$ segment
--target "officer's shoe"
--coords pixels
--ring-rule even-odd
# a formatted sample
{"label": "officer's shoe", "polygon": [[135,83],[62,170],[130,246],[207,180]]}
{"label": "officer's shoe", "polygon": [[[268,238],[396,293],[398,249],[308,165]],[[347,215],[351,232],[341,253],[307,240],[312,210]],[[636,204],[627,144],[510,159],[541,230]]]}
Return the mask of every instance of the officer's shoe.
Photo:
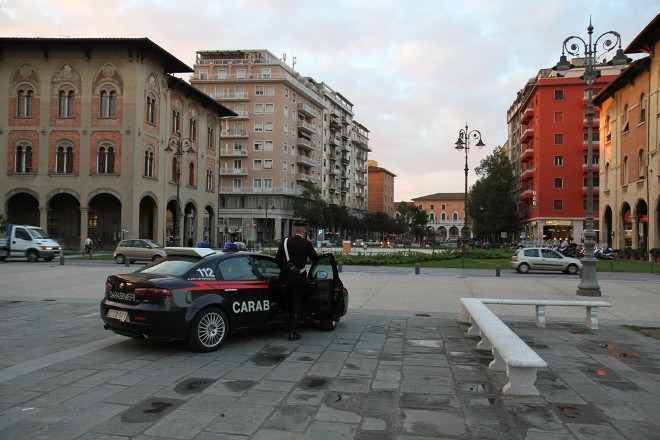
{"label": "officer's shoe", "polygon": [[300,336],[296,331],[291,331],[289,334],[288,339],[289,337],[289,341],[293,341],[298,340],[302,338],[301,334]]}

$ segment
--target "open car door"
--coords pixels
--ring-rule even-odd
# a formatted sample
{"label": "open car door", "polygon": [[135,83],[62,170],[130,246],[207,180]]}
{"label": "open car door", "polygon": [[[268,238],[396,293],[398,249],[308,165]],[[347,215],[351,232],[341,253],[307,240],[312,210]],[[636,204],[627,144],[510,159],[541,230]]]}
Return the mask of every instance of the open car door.
{"label": "open car door", "polygon": [[320,325],[323,330],[334,330],[336,324],[339,320],[346,312],[347,307],[343,284],[340,279],[336,263],[333,254],[321,254],[311,267],[308,274],[309,285],[305,292],[303,307],[303,313],[312,318],[320,320]]}

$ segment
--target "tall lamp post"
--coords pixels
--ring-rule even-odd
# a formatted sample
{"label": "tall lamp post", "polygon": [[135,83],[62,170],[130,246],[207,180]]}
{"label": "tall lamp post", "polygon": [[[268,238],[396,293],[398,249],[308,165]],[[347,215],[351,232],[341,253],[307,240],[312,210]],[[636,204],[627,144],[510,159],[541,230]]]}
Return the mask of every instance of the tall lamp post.
{"label": "tall lamp post", "polygon": [[469,241],[468,214],[468,154],[470,147],[470,140],[478,142],[474,145],[479,148],[486,146],[482,141],[480,130],[474,130],[470,131],[466,123],[465,128],[460,130],[458,139],[454,146],[458,150],[465,150],[465,188],[464,211],[464,225],[461,231],[461,240],[462,244],[461,255],[462,258],[470,258]]}
{"label": "tall lamp post", "polygon": [[265,211],[265,236],[268,240],[268,244],[270,245],[270,238],[268,234],[268,210],[271,209],[275,208],[275,206],[273,200],[269,199],[265,200],[261,200],[258,206],[258,209],[264,209]]}
{"label": "tall lamp post", "polygon": [[587,177],[586,228],[584,235],[584,257],[582,258],[583,268],[581,272],[581,282],[578,286],[577,295],[582,296],[601,296],[600,287],[597,282],[596,271],[597,260],[594,255],[595,239],[594,220],[593,185],[593,122],[595,113],[593,103],[593,84],[600,75],[600,71],[596,67],[597,50],[602,38],[602,54],[608,53],[618,46],[615,56],[608,64],[622,70],[630,60],[623,52],[621,45],[621,35],[614,31],[609,31],[602,34],[592,41],[593,28],[591,21],[587,29],[589,37],[587,41],[577,36],[570,36],[564,40],[560,60],[555,67],[559,76],[564,76],[569,69],[574,66],[567,60],[566,53],[572,56],[580,56],[583,49],[586,63],[584,73],[581,78],[588,84],[587,93],[587,106],[585,114],[587,121],[588,154],[587,159]]}
{"label": "tall lamp post", "polygon": [[176,184],[176,212],[173,224],[174,230],[174,241],[176,246],[181,246],[180,225],[181,212],[180,207],[180,183],[182,158],[184,153],[195,153],[192,140],[188,138],[182,138],[180,133],[177,134],[179,135],[170,137],[167,145],[164,151],[169,153],[173,151],[176,156],[176,168],[175,172]]}

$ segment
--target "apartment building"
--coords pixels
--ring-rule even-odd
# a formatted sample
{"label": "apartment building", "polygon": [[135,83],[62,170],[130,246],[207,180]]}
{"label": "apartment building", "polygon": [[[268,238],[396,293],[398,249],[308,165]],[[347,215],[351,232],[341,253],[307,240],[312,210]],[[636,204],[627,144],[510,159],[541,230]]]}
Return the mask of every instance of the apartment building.
{"label": "apartment building", "polygon": [[[593,182],[594,217],[598,219],[599,199],[599,181],[598,176],[600,163],[598,133],[600,121],[596,115],[593,122],[593,175],[588,177],[587,166],[588,143],[586,109],[588,97],[586,82],[581,78],[586,64],[583,59],[572,59],[573,68],[562,78],[553,69],[542,69],[520,92],[508,112],[509,153],[519,185],[515,193],[519,195],[522,226],[517,240],[539,242],[545,240],[567,240],[580,242],[584,239],[587,190],[587,179],[591,178]],[[600,73],[593,86],[595,95],[615,79],[619,71],[605,64],[596,66]],[[595,221],[594,230],[599,231],[599,223]]]}
{"label": "apartment building", "polygon": [[293,220],[292,197],[300,194],[303,182],[311,182],[318,186],[326,203],[345,206],[358,211],[367,209],[367,181],[368,129],[353,120],[353,104],[326,84],[301,75],[282,59],[263,49],[251,50],[218,50],[197,52],[191,84],[240,115],[229,122],[221,134],[219,201],[221,221],[228,237],[250,241],[273,241],[290,234]]}
{"label": "apartment building", "polygon": [[660,48],[660,15],[657,15],[625,50],[625,54],[645,54],[649,56],[634,61],[618,78],[613,81],[596,97],[595,102],[600,108],[600,117],[603,122],[600,127],[601,151],[600,186],[601,224],[600,239],[616,249],[628,247],[642,250],[645,255],[651,249],[660,247],[659,225],[658,214],[660,210],[660,191],[658,185],[660,181],[660,129],[658,117],[660,110],[657,98],[660,92],[660,58],[655,56]]}
{"label": "apartment building", "polygon": [[394,179],[396,175],[388,170],[379,166],[375,160],[368,160],[368,178],[369,182],[368,207],[368,211],[382,212],[393,218],[395,214],[394,187]]}
{"label": "apartment building", "polygon": [[441,242],[454,238],[458,239],[465,220],[465,192],[459,193],[437,193],[412,199],[413,204],[426,211],[428,216],[427,229],[427,236],[432,237]]}
{"label": "apartment building", "polygon": [[0,38],[0,147],[0,167],[6,171],[0,174],[0,211],[8,222],[39,225],[66,248],[80,249],[85,238],[99,238],[108,247],[122,238],[151,238],[164,244],[170,236],[187,242],[206,241],[216,245],[218,204],[216,175],[220,161],[218,155],[222,119],[235,113],[172,74],[193,72],[191,68],[148,39],[108,38]]}

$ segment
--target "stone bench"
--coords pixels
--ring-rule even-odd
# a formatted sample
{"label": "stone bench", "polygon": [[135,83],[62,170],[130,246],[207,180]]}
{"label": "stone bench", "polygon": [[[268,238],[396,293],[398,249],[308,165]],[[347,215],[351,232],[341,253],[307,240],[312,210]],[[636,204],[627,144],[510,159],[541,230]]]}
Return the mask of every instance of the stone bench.
{"label": "stone bench", "polygon": [[494,371],[506,371],[509,381],[502,389],[503,394],[516,395],[539,395],[538,391],[534,385],[537,375],[537,368],[547,367],[547,363],[522,340],[479,299],[475,298],[461,298],[460,301],[472,324],[467,335],[482,337],[477,346],[478,350],[490,350],[494,358],[488,368]]}
{"label": "stone bench", "polygon": [[[610,303],[602,301],[591,301],[551,300],[521,299],[504,299],[482,298],[473,298],[485,304],[506,305],[530,305],[535,306],[536,312],[535,324],[540,327],[546,327],[545,312],[546,306],[577,307],[586,307],[586,322],[585,324],[588,329],[598,329],[598,307],[611,307]],[[470,317],[464,307],[458,320],[461,322],[470,323]]]}

